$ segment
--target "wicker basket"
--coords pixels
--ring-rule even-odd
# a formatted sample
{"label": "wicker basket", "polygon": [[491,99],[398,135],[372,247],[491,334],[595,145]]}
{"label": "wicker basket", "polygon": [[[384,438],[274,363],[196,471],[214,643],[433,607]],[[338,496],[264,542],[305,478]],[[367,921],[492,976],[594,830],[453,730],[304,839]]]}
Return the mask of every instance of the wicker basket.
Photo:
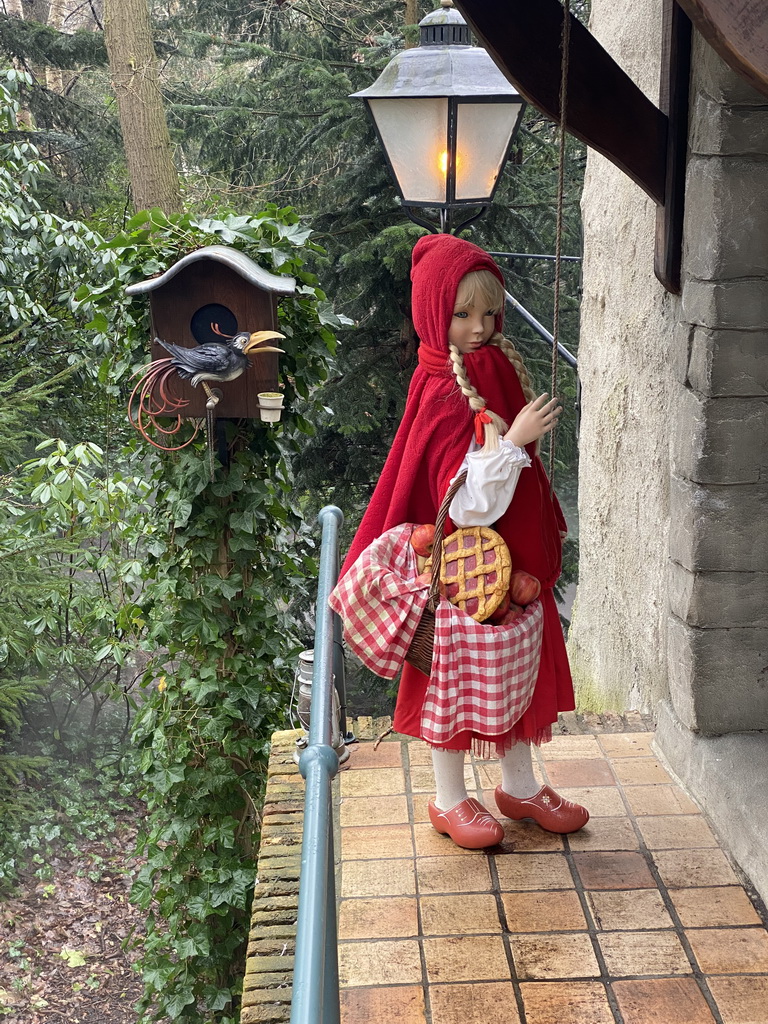
{"label": "wicker basket", "polygon": [[436,520],[432,559],[432,576],[429,599],[415,632],[405,659],[411,665],[428,676],[431,674],[434,642],[435,612],[440,596],[439,590],[442,546],[445,522],[450,504],[454,496],[466,480],[468,472],[464,471],[453,483],[448,490],[441,504]]}

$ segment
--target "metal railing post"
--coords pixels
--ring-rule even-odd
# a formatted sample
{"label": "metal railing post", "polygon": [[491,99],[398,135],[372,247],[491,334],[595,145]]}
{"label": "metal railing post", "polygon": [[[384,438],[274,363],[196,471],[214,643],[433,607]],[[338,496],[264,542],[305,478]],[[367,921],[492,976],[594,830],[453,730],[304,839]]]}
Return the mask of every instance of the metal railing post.
{"label": "metal railing post", "polygon": [[340,1016],[339,1003],[335,877],[331,783],[339,768],[338,756],[331,745],[333,704],[333,620],[328,601],[338,574],[338,535],[344,514],[334,506],[326,506],[319,513],[322,535],[316,614],[316,623],[309,742],[299,761],[299,768],[306,781],[304,827],[302,846],[299,903],[292,997],[291,1024],[338,1024]]}

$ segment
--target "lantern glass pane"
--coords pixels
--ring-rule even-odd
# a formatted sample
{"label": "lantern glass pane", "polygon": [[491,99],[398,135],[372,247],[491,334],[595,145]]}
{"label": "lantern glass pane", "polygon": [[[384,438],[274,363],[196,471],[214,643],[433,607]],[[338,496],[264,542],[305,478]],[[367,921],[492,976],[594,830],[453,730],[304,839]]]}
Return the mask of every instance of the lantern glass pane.
{"label": "lantern glass pane", "polygon": [[509,144],[522,104],[518,103],[469,103],[459,102],[457,114],[456,200],[490,198],[503,165]]}
{"label": "lantern glass pane", "polygon": [[443,97],[368,99],[370,108],[399,185],[405,203],[424,204],[446,202],[448,100]]}

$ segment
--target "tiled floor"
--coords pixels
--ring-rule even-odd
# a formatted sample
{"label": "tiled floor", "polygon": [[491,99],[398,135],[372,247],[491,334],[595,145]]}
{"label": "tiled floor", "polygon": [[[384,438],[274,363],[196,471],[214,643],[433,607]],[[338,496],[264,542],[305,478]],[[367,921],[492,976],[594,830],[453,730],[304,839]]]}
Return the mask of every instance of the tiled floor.
{"label": "tiled floor", "polygon": [[[546,833],[531,822],[505,822],[505,841],[488,852],[463,851],[431,829],[426,812],[432,784],[429,749],[420,742],[386,741],[374,752],[372,743],[358,744],[340,778],[341,808],[340,970],[343,1024],[711,1024],[768,1024],[768,936],[764,911],[740,883],[706,821],[652,754],[649,733],[559,736],[539,751],[537,774],[565,795],[586,804],[593,817],[582,832],[565,838]],[[500,780],[497,763],[467,760],[469,787],[497,814],[492,790]]]}

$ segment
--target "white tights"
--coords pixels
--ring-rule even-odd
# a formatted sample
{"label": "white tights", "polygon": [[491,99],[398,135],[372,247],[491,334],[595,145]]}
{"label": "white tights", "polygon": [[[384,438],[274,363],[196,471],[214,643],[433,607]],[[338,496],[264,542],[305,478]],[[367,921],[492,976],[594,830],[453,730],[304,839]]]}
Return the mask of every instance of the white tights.
{"label": "white tights", "polygon": [[[464,775],[465,751],[444,750],[433,748],[432,757],[436,786],[436,795],[435,804],[439,810],[449,810],[468,797]],[[500,760],[502,775],[502,789],[507,793],[520,799],[528,798],[539,792],[541,785],[534,776],[530,746],[522,741],[513,746]]]}

